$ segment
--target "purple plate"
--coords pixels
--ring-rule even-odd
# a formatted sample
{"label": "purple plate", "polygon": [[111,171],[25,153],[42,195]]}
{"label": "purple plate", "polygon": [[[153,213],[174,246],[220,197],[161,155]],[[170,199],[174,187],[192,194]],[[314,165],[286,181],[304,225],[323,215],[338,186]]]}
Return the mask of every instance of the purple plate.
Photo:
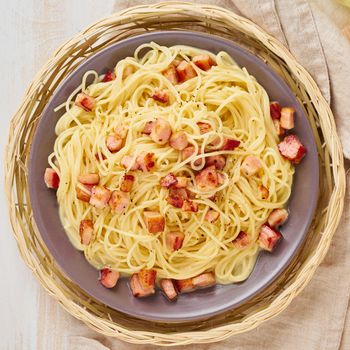
{"label": "purple plate", "polygon": [[[204,319],[240,305],[267,287],[288,265],[306,236],[307,231],[313,217],[318,195],[319,168],[317,151],[311,128],[303,111],[290,89],[273,70],[257,57],[228,40],[199,32],[164,31],[139,35],[114,44],[96,54],[82,64],[64,80],[54,93],[44,110],[38,125],[31,148],[29,163],[29,188],[34,217],[42,237],[53,257],[69,278],[93,297],[114,309],[132,316],[153,321],[180,322]],[[294,130],[308,150],[308,153],[296,170],[292,194],[289,201],[290,218],[282,229],[284,238],[272,253],[261,252],[253,271],[247,280],[239,284],[221,285],[180,296],[176,302],[170,303],[159,291],[152,297],[141,299],[133,298],[126,279],[122,278],[114,289],[106,289],[97,280],[98,272],[85,260],[84,255],[72,246],[62,227],[59,217],[55,192],[47,188],[43,180],[44,170],[48,166],[47,157],[52,151],[55,139],[55,124],[62,114],[62,110],[54,113],[54,108],[64,102],[80,82],[84,73],[92,68],[102,74],[108,69],[113,68],[118,61],[132,54],[139,45],[151,41],[168,46],[179,44],[195,46],[216,53],[223,50],[229,53],[240,66],[248,69],[266,90],[272,100],[277,100],[283,105],[295,107],[296,113],[296,125]]]}

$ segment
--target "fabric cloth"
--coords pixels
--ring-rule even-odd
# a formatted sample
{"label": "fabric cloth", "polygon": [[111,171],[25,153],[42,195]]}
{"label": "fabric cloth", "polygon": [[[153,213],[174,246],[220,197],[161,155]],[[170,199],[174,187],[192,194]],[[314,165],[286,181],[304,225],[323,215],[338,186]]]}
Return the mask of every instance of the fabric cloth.
{"label": "fabric cloth", "polygon": [[[282,350],[304,349],[309,350],[344,350],[350,348],[350,313],[347,312],[350,294],[350,276],[349,272],[350,260],[350,178],[348,173],[346,203],[341,223],[325,260],[319,268],[311,282],[283,313],[251,331],[214,344],[181,346],[176,349],[207,349]],[[350,84],[350,44],[342,34],[338,23],[332,22],[324,12],[325,1],[289,0],[207,0],[203,3],[211,3],[233,11],[250,19],[259,25],[289,48],[296,58],[314,77],[327,101],[331,103],[346,157],[350,159],[350,122],[349,118]],[[151,350],[159,347],[147,345],[131,345],[115,339],[102,336],[93,331],[61,309],[57,302],[42,292],[41,303],[41,317],[38,338],[38,349],[60,349],[62,328],[66,330],[68,349],[117,350]],[[131,6],[150,3],[146,0],[116,0],[115,11]]]}

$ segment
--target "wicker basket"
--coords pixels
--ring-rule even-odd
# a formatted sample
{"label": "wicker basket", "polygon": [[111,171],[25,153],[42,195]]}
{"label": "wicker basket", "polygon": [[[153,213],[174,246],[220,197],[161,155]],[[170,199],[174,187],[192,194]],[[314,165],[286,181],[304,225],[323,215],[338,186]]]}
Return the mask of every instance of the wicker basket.
{"label": "wicker basket", "polygon": [[[222,8],[206,5],[195,5],[190,3],[170,2],[130,8],[99,21],[74,37],[58,49],[37,75],[26,92],[22,102],[12,120],[5,162],[6,192],[13,231],[22,257],[46,290],[57,299],[68,312],[102,334],[134,343],[168,345],[215,342],[236,334],[250,330],[284,310],[296,295],[302,291],[323,259],[328,249],[342,212],[345,188],[345,179],[342,152],[331,110],[311,77],[282,45],[250,21]],[[28,193],[27,166],[30,144],[39,118],[46,103],[61,81],[84,60],[114,42],[147,31],[164,29],[184,29],[199,30],[229,38],[248,48],[267,62],[288,84],[304,107],[312,126],[319,153],[321,188],[317,211],[303,248],[285,272],[267,290],[237,309],[211,318],[205,321],[180,325],[147,322],[119,313],[92,299],[63,275],[45,247],[34,222]]]}

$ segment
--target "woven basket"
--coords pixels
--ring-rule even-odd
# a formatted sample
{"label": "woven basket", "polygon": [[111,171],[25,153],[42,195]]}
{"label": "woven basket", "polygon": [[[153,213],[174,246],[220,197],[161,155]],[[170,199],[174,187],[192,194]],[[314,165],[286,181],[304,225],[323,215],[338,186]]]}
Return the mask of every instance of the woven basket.
{"label": "woven basket", "polygon": [[[345,178],[342,152],[331,110],[311,77],[282,45],[250,21],[222,8],[206,5],[195,5],[190,3],[170,2],[130,8],[95,23],[60,47],[37,75],[27,90],[20,106],[12,119],[5,162],[6,192],[13,231],[22,257],[45,289],[58,300],[69,313],[100,333],[134,343],[144,344],[173,345],[214,342],[253,329],[263,322],[279,314],[307,284],[326,254],[342,212],[345,188]],[[259,56],[283,78],[293,91],[304,108],[313,130],[319,153],[321,189],[315,218],[303,247],[288,268],[267,290],[237,309],[201,322],[182,324],[153,323],[129,317],[113,310],[94,300],[62,274],[43,243],[33,219],[27,180],[27,167],[30,145],[38,121],[45,105],[61,81],[81,63],[89,57],[112,43],[149,30],[182,29],[200,30],[232,39]]]}

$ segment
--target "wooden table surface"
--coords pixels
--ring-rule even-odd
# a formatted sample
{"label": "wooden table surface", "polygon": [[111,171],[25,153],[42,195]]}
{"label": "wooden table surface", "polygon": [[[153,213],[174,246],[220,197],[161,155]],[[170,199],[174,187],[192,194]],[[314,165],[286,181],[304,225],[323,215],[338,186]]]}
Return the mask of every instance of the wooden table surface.
{"label": "wooden table surface", "polygon": [[[0,25],[0,39],[2,50],[0,58],[1,80],[0,87],[1,107],[2,111],[1,116],[0,142],[1,156],[3,158],[9,122],[17,106],[26,87],[35,74],[57,46],[95,20],[111,13],[115,0],[49,0],[12,0],[7,2],[3,0],[0,4],[2,19]],[[44,349],[40,344],[46,344],[45,340],[39,338],[37,324],[39,312],[39,295],[44,293],[41,287],[21,260],[10,228],[4,196],[0,196],[1,225],[0,256],[0,267],[2,265],[0,297],[0,349]],[[316,0],[329,16],[341,26],[350,23],[350,16],[335,10],[334,6],[323,0]],[[0,170],[0,181],[3,181],[3,166]]]}

